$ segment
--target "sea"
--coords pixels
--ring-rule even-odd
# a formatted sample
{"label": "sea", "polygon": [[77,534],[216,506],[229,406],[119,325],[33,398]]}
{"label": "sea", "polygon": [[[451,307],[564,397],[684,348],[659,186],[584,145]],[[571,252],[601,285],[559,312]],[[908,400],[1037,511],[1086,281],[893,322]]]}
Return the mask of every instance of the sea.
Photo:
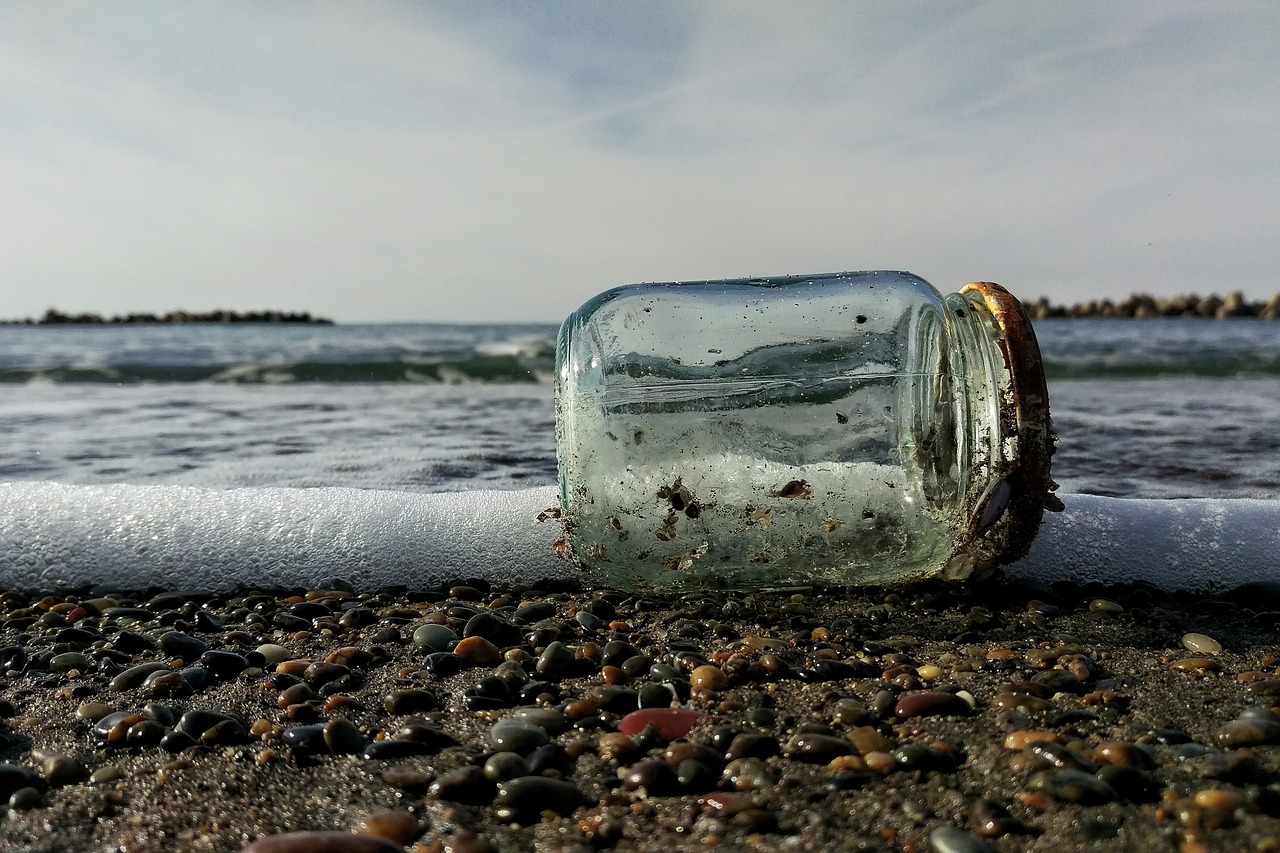
{"label": "sea", "polygon": [[[74,484],[165,484],[220,488],[332,486],[426,492],[550,485],[556,480],[552,379],[556,328],[551,325],[455,325],[418,323],[351,325],[244,324],[0,326],[0,481],[46,480]],[[1240,497],[1280,499],[1280,321],[1169,319],[1048,319],[1035,324],[1048,375],[1053,419],[1059,439],[1053,471],[1064,492],[1141,498]]]}

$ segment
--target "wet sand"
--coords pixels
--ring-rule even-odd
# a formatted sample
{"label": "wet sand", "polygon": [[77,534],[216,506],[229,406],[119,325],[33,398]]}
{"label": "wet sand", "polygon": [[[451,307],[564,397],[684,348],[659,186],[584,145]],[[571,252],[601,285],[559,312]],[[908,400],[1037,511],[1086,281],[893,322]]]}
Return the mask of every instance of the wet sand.
{"label": "wet sand", "polygon": [[[704,591],[677,599],[541,586],[506,591],[464,581],[434,593],[342,589],[254,592],[222,597],[98,590],[40,598],[12,593],[0,596],[0,748],[0,794],[10,805],[0,825],[5,850],[240,851],[261,837],[286,832],[369,828],[398,839],[390,850],[792,850],[1280,850],[1280,718],[1267,709],[1280,703],[1280,596],[1268,589],[1223,596],[1168,595],[1144,588],[1036,589],[996,582],[964,587],[929,584],[900,590],[791,590],[751,594]],[[374,850],[353,837],[330,849]],[[317,849],[312,839],[286,849]]]}

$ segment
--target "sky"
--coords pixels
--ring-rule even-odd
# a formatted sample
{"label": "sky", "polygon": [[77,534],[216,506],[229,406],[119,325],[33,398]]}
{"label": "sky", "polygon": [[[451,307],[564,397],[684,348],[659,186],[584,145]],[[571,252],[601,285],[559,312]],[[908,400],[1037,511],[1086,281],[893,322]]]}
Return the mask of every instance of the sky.
{"label": "sky", "polygon": [[14,0],[0,9],[0,317],[38,316],[51,306],[69,312],[306,310],[341,321],[556,322],[597,292],[622,283],[877,269],[909,269],[949,292],[976,278],[1001,282],[1021,297],[1067,303],[1143,291],[1158,295],[1235,291],[1262,300],[1280,287],[1280,4],[1268,2],[554,2],[58,2]]}

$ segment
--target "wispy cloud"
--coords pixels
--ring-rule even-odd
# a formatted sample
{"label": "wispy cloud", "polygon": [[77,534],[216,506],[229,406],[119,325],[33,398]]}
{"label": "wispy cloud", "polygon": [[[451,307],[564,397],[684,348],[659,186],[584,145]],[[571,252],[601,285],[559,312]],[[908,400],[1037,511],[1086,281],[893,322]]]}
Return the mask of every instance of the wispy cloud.
{"label": "wispy cloud", "polygon": [[913,269],[949,289],[975,277],[1002,279],[1018,292],[1067,300],[1130,291],[1272,290],[1280,120],[1271,106],[1280,60],[1273,36],[1280,18],[1268,5],[1150,5],[900,4],[509,4],[245,5],[134,2],[109,4],[11,4],[0,11],[0,129],[0,270],[6,315],[38,313],[48,306],[103,311],[264,307],[306,308],[346,319],[556,319],[601,288],[626,281],[885,267]]}

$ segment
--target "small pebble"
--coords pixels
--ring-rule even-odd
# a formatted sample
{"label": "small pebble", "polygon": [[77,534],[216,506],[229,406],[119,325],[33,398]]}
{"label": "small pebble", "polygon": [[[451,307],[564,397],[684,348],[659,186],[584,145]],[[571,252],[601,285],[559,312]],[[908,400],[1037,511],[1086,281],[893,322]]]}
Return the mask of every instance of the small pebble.
{"label": "small pebble", "polygon": [[1230,749],[1280,744],[1280,722],[1262,719],[1260,720],[1238,719],[1221,726],[1215,734],[1215,741],[1219,746]]}
{"label": "small pebble", "polygon": [[1218,641],[1204,634],[1192,632],[1185,634],[1182,638],[1182,644],[1185,649],[1193,653],[1201,655],[1216,655],[1221,653],[1222,647]]}
{"label": "small pebble", "polygon": [[713,665],[703,665],[693,669],[689,677],[692,688],[715,692],[723,691],[728,685],[728,677],[721,668]]}
{"label": "small pebble", "polygon": [[98,702],[86,702],[77,707],[76,717],[81,720],[92,724],[97,722],[108,714],[112,712],[111,706]]}
{"label": "small pebble", "polygon": [[1073,769],[1056,769],[1037,773],[1029,780],[1028,787],[1031,791],[1044,793],[1061,802],[1076,803],[1084,805],[1094,805],[1111,802],[1118,798],[1117,792],[1108,784],[1089,773]]}
{"label": "small pebble", "polygon": [[484,776],[494,782],[501,782],[527,775],[531,772],[528,763],[522,756],[514,752],[497,752],[486,760],[483,768]]}
{"label": "small pebble", "polygon": [[987,853],[992,850],[991,846],[986,842],[957,827],[949,826],[944,826],[933,831],[929,837],[931,846],[936,853]]}
{"label": "small pebble", "polygon": [[577,808],[588,804],[587,798],[577,786],[566,780],[540,776],[527,776],[510,780],[499,785],[494,805],[499,817],[505,820],[512,820],[522,823],[530,823],[540,819],[544,811],[567,816]]}
{"label": "small pebble", "polygon": [[497,666],[503,659],[501,650],[488,640],[478,636],[472,636],[459,641],[453,649],[453,655],[468,666],[475,667]]}
{"label": "small pebble", "polygon": [[427,690],[412,688],[407,688],[390,691],[384,698],[384,707],[388,714],[397,715],[419,713],[432,710],[437,707],[438,702],[435,695]]}
{"label": "small pebble", "polygon": [[79,781],[88,774],[84,764],[76,757],[60,754],[46,754],[40,759],[41,763],[40,774],[50,785],[59,786]]}
{"label": "small pebble", "polygon": [[824,764],[839,756],[847,755],[852,752],[852,746],[845,740],[836,736],[812,733],[798,734],[787,742],[785,752],[787,756],[797,760]]}
{"label": "small pebble", "polygon": [[273,643],[268,643],[257,646],[256,651],[263,656],[265,667],[273,667],[286,660],[290,659],[292,655],[286,647]]}
{"label": "small pebble", "polygon": [[486,777],[482,768],[475,766],[467,766],[444,774],[430,785],[429,793],[433,798],[471,805],[488,805],[493,799],[496,789],[494,783]]}
{"label": "small pebble", "polygon": [[404,846],[382,837],[344,832],[314,831],[310,832],[296,832],[264,837],[243,848],[241,853],[404,853]]}
{"label": "small pebble", "polygon": [[360,834],[381,837],[402,845],[409,845],[422,834],[425,828],[418,818],[409,812],[397,809],[374,813],[360,823],[355,832]]}
{"label": "small pebble", "polygon": [[415,647],[434,652],[440,652],[447,651],[451,644],[459,640],[458,634],[446,625],[428,622],[415,629],[412,635],[412,642]]}
{"label": "small pebble", "polygon": [[10,808],[19,811],[40,808],[45,805],[44,796],[40,790],[34,787],[25,787],[17,790],[9,797],[8,804]]}
{"label": "small pebble", "polygon": [[1196,805],[1202,808],[1225,812],[1233,812],[1243,804],[1242,798],[1235,792],[1224,789],[1204,789],[1196,792],[1193,799]]}
{"label": "small pebble", "polygon": [[909,694],[900,699],[894,707],[894,715],[900,720],[931,716],[949,716],[966,715],[972,712],[972,706],[957,694],[937,692],[926,692]]}
{"label": "small pebble", "polygon": [[627,735],[636,735],[651,724],[656,726],[660,737],[667,741],[675,740],[685,736],[705,715],[700,712],[682,708],[652,708],[638,710],[626,715],[619,723],[618,730]]}
{"label": "small pebble", "polygon": [[115,765],[104,765],[93,772],[90,776],[90,781],[96,784],[102,784],[114,781],[121,777],[121,770]]}
{"label": "small pebble", "polygon": [[1173,668],[1184,672],[1203,673],[1216,672],[1220,670],[1220,666],[1217,661],[1206,657],[1198,657],[1194,658],[1187,658],[1176,660],[1169,665]]}
{"label": "small pebble", "polygon": [[486,737],[490,745],[496,752],[514,752],[525,756],[538,747],[549,742],[548,734],[537,726],[521,720],[508,718],[499,721],[492,725]]}

